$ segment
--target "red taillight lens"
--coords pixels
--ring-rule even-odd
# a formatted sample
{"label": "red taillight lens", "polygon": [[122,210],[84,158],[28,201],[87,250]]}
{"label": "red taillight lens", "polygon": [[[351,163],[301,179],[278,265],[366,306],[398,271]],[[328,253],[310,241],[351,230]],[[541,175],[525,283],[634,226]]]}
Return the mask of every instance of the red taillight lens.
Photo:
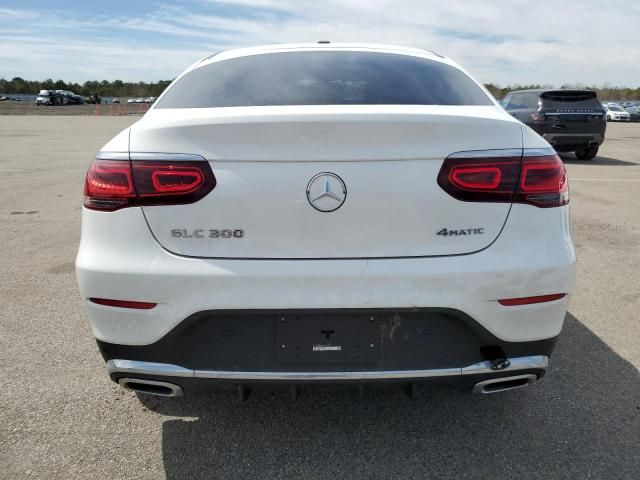
{"label": "red taillight lens", "polygon": [[93,297],[88,299],[93,303],[105,306],[108,306],[122,308],[141,309],[146,310],[154,308],[158,304],[154,303],[137,301],[121,300],[111,299],[97,298]]}
{"label": "red taillight lens", "polygon": [[568,187],[568,182],[564,165],[558,155],[548,155],[550,156],[532,157],[524,157],[518,189],[515,202],[528,203],[540,207],[552,207],[565,205],[569,202]]}
{"label": "red taillight lens", "polygon": [[549,302],[553,301],[558,300],[565,297],[567,295],[564,293],[558,293],[556,294],[543,295],[541,296],[525,297],[497,300],[501,305],[508,306],[516,306],[533,304]]}
{"label": "red taillight lens", "polygon": [[155,192],[170,193],[174,194],[179,193],[185,193],[194,191],[203,183],[204,178],[201,172],[197,169],[179,169],[177,170],[170,169],[166,170],[155,170],[152,174],[152,181]]}
{"label": "red taillight lens", "polygon": [[202,198],[215,187],[216,181],[208,162],[204,161],[195,161],[165,162],[153,160],[145,161],[132,161],[134,183],[142,205],[158,205],[194,203]]}
{"label": "red taillight lens", "polygon": [[96,159],[89,168],[85,185],[85,207],[96,210],[112,211],[129,206],[152,205],[169,205],[195,203],[209,193],[217,184],[209,163],[205,161],[179,161],[181,162],[108,160]]}
{"label": "red taillight lens", "polygon": [[123,160],[115,160],[111,161],[101,160],[95,160],[90,167],[87,173],[86,177],[84,193],[85,197],[85,206],[96,209],[113,210],[127,205],[130,199],[135,198],[135,191],[133,183],[132,173],[129,161]]}
{"label": "red taillight lens", "polygon": [[450,181],[455,184],[463,188],[471,189],[490,190],[497,188],[500,183],[502,173],[499,167],[495,166],[480,166],[476,167],[468,166],[455,166],[450,173]]}
{"label": "red taillight lens", "polygon": [[546,117],[544,113],[536,112],[529,114],[530,119],[534,121],[545,121],[546,119]]}
{"label": "red taillight lens", "polygon": [[455,198],[466,201],[505,202],[511,202],[517,185],[520,168],[521,157],[491,157],[482,158],[472,157],[450,157],[446,159],[438,175],[438,184],[446,191]]}
{"label": "red taillight lens", "polygon": [[567,204],[569,200],[567,177],[563,163],[557,155],[533,156],[523,156],[495,157],[490,150],[485,158],[477,155],[466,157],[459,154],[449,157],[444,161],[438,176],[438,184],[448,193],[458,200],[477,202],[508,202],[525,203],[541,207],[553,207]]}

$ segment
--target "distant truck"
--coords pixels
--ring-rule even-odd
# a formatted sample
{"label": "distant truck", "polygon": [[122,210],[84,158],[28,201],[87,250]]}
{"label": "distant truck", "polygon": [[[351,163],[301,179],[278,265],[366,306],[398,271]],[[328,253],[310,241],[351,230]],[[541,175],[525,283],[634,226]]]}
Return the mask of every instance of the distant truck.
{"label": "distant truck", "polygon": [[63,90],[40,90],[35,101],[36,105],[76,105],[85,103],[83,97],[72,92]]}
{"label": "distant truck", "polygon": [[55,95],[54,91],[46,90],[40,90],[37,96],[35,101],[36,105],[55,105]]}
{"label": "distant truck", "polygon": [[97,93],[94,93],[89,96],[85,98],[85,103],[92,104],[101,104],[102,102],[102,100]]}

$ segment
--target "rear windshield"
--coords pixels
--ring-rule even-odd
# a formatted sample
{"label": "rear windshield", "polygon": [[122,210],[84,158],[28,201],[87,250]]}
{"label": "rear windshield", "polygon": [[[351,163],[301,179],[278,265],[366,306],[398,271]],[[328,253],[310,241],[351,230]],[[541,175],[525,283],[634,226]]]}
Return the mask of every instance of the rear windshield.
{"label": "rear windshield", "polygon": [[541,97],[544,108],[573,109],[581,108],[592,109],[602,109],[601,105],[597,98],[595,92],[588,91],[580,92],[563,92],[547,92],[542,94]]}
{"label": "rear windshield", "polygon": [[368,52],[293,52],[264,54],[237,58],[209,64],[189,72],[171,87],[157,104],[156,108],[193,108],[259,106],[312,105],[493,105],[488,96],[465,74],[456,68],[427,59],[404,55]]}

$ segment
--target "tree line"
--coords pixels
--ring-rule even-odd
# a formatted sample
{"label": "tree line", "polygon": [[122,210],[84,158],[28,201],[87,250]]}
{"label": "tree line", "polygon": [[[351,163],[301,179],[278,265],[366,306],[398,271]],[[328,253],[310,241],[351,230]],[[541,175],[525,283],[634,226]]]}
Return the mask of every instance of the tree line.
{"label": "tree line", "polygon": [[[635,101],[640,100],[640,88],[614,87],[608,85],[600,86],[591,86],[583,84],[565,84],[560,87],[562,89],[584,89],[596,91],[599,99],[605,101],[611,101],[615,100],[626,101]],[[555,88],[550,85],[511,85],[503,87],[490,83],[485,85],[495,98],[500,99],[504,97],[509,92],[515,90],[520,90],[546,88]]]}
{"label": "tree line", "polygon": [[[99,81],[89,81],[82,83],[68,83],[61,80],[28,81],[17,76],[10,80],[0,78],[0,93],[7,94],[37,94],[39,90],[68,90],[81,95],[86,96],[97,94],[102,97],[134,97],[159,96],[166,87],[170,84],[171,80],[161,80],[157,82],[124,82],[120,80],[109,81],[105,80]],[[598,97],[603,100],[624,100],[631,101],[640,100],[640,88],[613,87],[608,85],[599,87],[580,84],[565,84],[560,88],[584,88],[594,90],[598,93]],[[490,83],[484,86],[498,99],[502,98],[509,92],[513,90],[543,88],[550,88],[550,85],[511,85],[503,87]]]}
{"label": "tree line", "polygon": [[120,80],[109,81],[105,80],[101,81],[89,81],[82,83],[68,83],[61,80],[55,80],[49,79],[42,81],[31,81],[23,79],[19,77],[15,77],[9,81],[0,77],[0,93],[7,94],[36,94],[41,90],[67,90],[85,96],[96,94],[102,97],[136,97],[159,96],[162,92],[171,82],[171,80],[161,80],[157,82],[124,82]]}

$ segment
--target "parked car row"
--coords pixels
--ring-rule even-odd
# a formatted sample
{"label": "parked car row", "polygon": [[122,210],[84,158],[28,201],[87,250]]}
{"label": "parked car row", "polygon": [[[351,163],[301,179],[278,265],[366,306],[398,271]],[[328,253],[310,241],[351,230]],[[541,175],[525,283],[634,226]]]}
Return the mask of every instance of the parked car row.
{"label": "parked car row", "polygon": [[625,121],[640,122],[640,102],[625,102],[621,103],[609,102],[603,102],[603,106],[607,114],[607,121]]}
{"label": "parked car row", "polygon": [[35,101],[36,105],[77,105],[86,103],[84,97],[69,91],[63,90],[40,90]]}
{"label": "parked car row", "polygon": [[[103,99],[97,94],[93,94],[87,97],[81,96],[69,91],[61,90],[40,90],[35,101],[36,105],[72,105],[88,103],[93,104],[98,104],[103,103]],[[154,103],[157,97],[150,96],[148,97],[129,98],[126,103],[131,104],[149,104]],[[119,97],[114,97],[110,102],[116,104],[122,103]],[[14,100],[7,97],[2,97],[2,100]]]}
{"label": "parked car row", "polygon": [[157,97],[150,96],[150,97],[129,98],[126,103],[151,103],[155,102],[156,98]]}

